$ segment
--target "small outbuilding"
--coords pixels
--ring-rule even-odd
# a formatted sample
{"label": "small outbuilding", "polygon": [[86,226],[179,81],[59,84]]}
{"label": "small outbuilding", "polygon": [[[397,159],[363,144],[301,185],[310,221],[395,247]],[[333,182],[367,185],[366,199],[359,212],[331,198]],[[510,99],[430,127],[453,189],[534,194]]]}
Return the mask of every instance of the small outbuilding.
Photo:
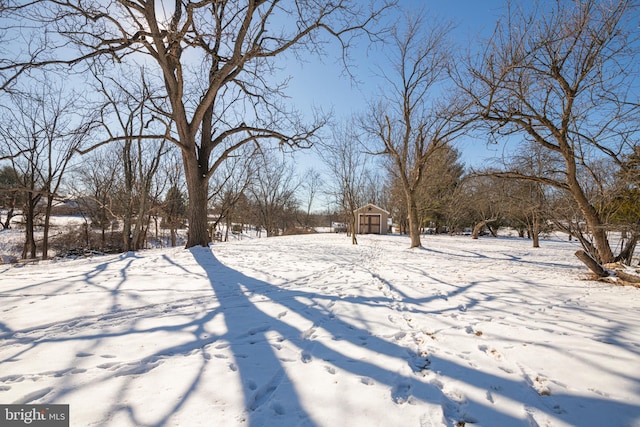
{"label": "small outbuilding", "polygon": [[387,234],[388,230],[388,224],[389,212],[379,207],[372,204],[368,204],[355,210],[354,212],[356,219],[356,234]]}

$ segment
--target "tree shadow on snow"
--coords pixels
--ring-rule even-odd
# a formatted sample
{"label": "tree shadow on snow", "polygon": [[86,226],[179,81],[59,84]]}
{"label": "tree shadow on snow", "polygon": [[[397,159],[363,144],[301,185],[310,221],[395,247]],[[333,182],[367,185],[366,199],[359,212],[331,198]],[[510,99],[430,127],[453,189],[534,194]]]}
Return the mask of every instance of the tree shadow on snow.
{"label": "tree shadow on snow", "polygon": [[[296,425],[316,425],[297,391],[293,379],[288,376],[284,361],[278,356],[279,342],[286,341],[296,346],[299,352],[300,361],[322,360],[324,364],[348,374],[372,380],[389,388],[389,397],[395,405],[412,404],[440,405],[447,425],[455,426],[479,422],[483,425],[512,426],[524,426],[537,425],[533,414],[547,414],[570,423],[586,419],[608,423],[612,413],[631,424],[640,420],[640,410],[637,406],[596,398],[558,394],[552,396],[540,395],[525,381],[495,376],[469,366],[430,355],[417,354],[411,349],[381,337],[370,335],[369,331],[331,313],[332,302],[343,299],[336,295],[319,294],[279,287],[245,275],[222,264],[208,249],[198,248],[192,250],[193,256],[206,272],[225,318],[228,334],[220,339],[228,340],[236,361],[238,374],[242,383],[249,426],[264,425],[266,420],[279,425],[277,417],[294,410],[300,418]],[[277,294],[273,300],[291,312],[303,317],[312,327],[304,331],[259,308],[256,302],[271,300]],[[409,364],[410,370],[397,366],[381,366],[373,360],[355,360],[338,348],[363,345],[386,360],[393,357],[399,364]],[[445,378],[469,384],[478,389],[485,390],[485,400],[461,397],[444,389],[442,381],[436,378]],[[497,394],[519,402],[526,412],[518,415],[501,411],[492,405]],[[314,339],[310,332],[317,328],[330,333],[337,345],[330,347]],[[356,305],[372,303],[368,297],[352,297],[351,303]],[[427,380],[428,371],[439,373]],[[420,303],[428,303],[429,297]]]}
{"label": "tree shadow on snow", "polygon": [[[12,403],[29,403],[40,399],[64,404],[70,394],[89,393],[103,383],[112,393],[99,425],[112,425],[122,416],[135,426],[171,426],[175,416],[188,408],[204,393],[201,388],[212,383],[208,370],[212,348],[227,345],[234,361],[229,366],[239,378],[245,404],[245,420],[236,418],[235,423],[252,426],[281,425],[293,420],[295,425],[315,426],[327,424],[312,417],[317,413],[297,378],[292,377],[290,366],[300,366],[318,360],[330,372],[339,372],[386,387],[391,405],[424,405],[425,411],[440,406],[444,419],[438,420],[449,426],[478,423],[482,425],[511,426],[535,426],[539,415],[548,415],[572,425],[590,419],[593,425],[633,424],[640,421],[640,407],[607,399],[566,394],[541,395],[521,376],[496,376],[469,365],[429,354],[420,354],[394,339],[371,335],[363,318],[358,317],[359,311],[389,307],[393,298],[337,295],[293,289],[250,277],[222,264],[208,248],[192,248],[191,252],[199,268],[183,267],[184,273],[207,278],[214,295],[205,292],[180,298],[178,292],[172,301],[113,311],[125,292],[123,285],[132,259],[113,260],[125,263],[115,289],[104,288],[110,297],[111,311],[68,319],[58,323],[21,331],[14,331],[0,322],[5,343],[16,346],[16,352],[0,362],[5,367],[45,345],[76,342],[85,347],[69,359],[68,367],[58,372],[43,373],[57,378],[55,388],[40,388]],[[144,402],[131,402],[130,391],[153,379],[153,374],[146,380],[145,373],[162,368],[164,362],[186,360],[181,356],[189,356],[189,370],[168,385],[172,398],[162,400],[168,407],[154,407],[152,417]],[[155,333],[168,334],[163,344],[142,359],[122,362],[97,352],[113,346],[110,340],[125,336],[146,337]],[[98,369],[105,371],[89,385],[72,381],[77,359],[105,357]],[[429,304],[443,297],[410,298],[379,277],[402,302],[419,307],[425,315],[442,313],[442,309],[430,311]],[[479,396],[462,396],[447,385],[465,383],[480,391]],[[519,414],[502,410],[495,403],[508,398],[524,409]],[[101,264],[85,278],[89,284],[107,270],[107,264]],[[215,336],[211,324],[223,320],[226,332]],[[357,358],[349,351],[365,347],[369,357]],[[349,314],[332,309],[337,302],[350,305]],[[281,355],[292,350],[298,355],[295,360],[287,360]],[[331,337],[318,341],[313,334],[320,330]],[[458,294],[468,292],[471,285],[451,290]],[[218,411],[206,405],[198,408],[200,412]],[[147,384],[153,394],[160,384]],[[20,380],[18,372],[14,379],[6,377],[8,382]],[[120,379],[114,388],[113,377]],[[162,261],[173,264],[166,256]],[[360,408],[349,408],[356,414]],[[50,337],[45,333],[53,327]]]}

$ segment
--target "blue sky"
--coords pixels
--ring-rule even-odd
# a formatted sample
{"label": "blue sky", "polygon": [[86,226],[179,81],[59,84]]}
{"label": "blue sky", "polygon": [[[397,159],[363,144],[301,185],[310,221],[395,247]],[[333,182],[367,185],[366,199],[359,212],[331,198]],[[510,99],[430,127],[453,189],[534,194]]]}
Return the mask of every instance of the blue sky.
{"label": "blue sky", "polygon": [[[338,56],[320,59],[312,58],[303,64],[291,61],[286,71],[294,77],[287,91],[296,107],[303,111],[310,111],[313,105],[327,110],[332,109],[336,118],[345,118],[365,110],[368,100],[376,96],[380,81],[375,74],[377,64],[384,62],[384,55],[378,50],[367,50],[364,45],[353,51],[352,56],[354,66],[351,70],[356,76],[360,83],[355,83],[342,74],[342,64],[335,60]],[[400,0],[400,6],[410,11],[419,11],[423,9],[427,16],[452,22],[455,27],[452,34],[455,42],[462,49],[466,49],[470,43],[478,43],[492,32],[498,18],[503,14],[506,0]],[[489,148],[484,141],[466,141],[459,144],[463,162],[467,164],[479,164],[484,160],[501,154],[495,147]],[[301,169],[310,167],[320,169],[316,156],[312,153],[303,153],[296,156],[301,161]],[[333,46],[337,52],[338,46]]]}
{"label": "blue sky", "polygon": [[[378,84],[374,72],[374,63],[383,61],[384,57],[380,50],[366,50],[366,45],[352,51],[354,66],[352,70],[361,83],[355,88],[353,82],[341,74],[341,64],[336,62],[334,58],[310,58],[308,63],[302,64],[292,63],[288,71],[295,77],[290,86],[290,94],[304,103],[313,103],[324,106],[332,105],[338,115],[347,115],[364,107],[363,98],[375,96],[375,90]],[[456,42],[465,49],[471,39],[477,39],[490,34],[504,7],[505,0],[401,0],[400,5],[411,11],[424,9],[427,17],[434,16],[457,25],[453,32]],[[336,51],[334,57],[339,54],[335,44]]]}

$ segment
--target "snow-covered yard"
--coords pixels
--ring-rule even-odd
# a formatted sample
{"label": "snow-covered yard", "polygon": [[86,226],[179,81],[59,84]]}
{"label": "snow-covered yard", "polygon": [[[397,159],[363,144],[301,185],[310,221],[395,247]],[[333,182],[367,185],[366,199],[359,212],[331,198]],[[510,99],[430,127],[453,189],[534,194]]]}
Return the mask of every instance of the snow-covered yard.
{"label": "snow-covered yard", "polygon": [[581,280],[586,270],[574,256],[575,244],[562,239],[544,240],[540,249],[533,249],[529,241],[512,238],[471,240],[467,237],[425,236],[423,249],[409,250],[407,236],[361,236],[356,247],[344,235],[323,234],[262,239],[249,239],[190,250],[178,248],[18,266],[0,265],[0,403],[69,403],[72,426],[495,426],[640,426],[640,289]]}

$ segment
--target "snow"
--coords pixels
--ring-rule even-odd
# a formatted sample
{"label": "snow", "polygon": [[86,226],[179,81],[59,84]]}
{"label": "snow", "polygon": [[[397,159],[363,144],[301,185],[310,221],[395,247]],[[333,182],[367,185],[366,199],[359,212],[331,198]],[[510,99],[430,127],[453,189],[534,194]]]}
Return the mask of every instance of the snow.
{"label": "snow", "polygon": [[360,236],[356,247],[342,234],[318,234],[218,243],[209,248],[152,250],[82,259],[0,266],[0,403],[69,403],[73,426],[640,426],[640,289],[584,280],[585,269],[575,257],[576,244],[560,238],[544,240],[538,250],[524,239],[425,236],[423,249],[410,250],[407,236]]}

